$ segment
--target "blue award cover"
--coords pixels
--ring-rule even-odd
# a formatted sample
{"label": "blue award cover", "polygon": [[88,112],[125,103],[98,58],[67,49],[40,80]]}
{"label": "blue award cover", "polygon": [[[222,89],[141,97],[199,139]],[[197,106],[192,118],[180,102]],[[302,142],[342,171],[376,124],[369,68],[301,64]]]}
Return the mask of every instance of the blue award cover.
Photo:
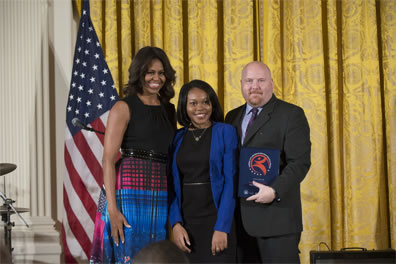
{"label": "blue award cover", "polygon": [[255,181],[266,185],[270,185],[273,181],[279,174],[279,170],[280,150],[273,149],[242,147],[240,153],[239,175],[238,194],[239,197],[248,197],[257,193],[259,189],[253,185],[252,182]]}

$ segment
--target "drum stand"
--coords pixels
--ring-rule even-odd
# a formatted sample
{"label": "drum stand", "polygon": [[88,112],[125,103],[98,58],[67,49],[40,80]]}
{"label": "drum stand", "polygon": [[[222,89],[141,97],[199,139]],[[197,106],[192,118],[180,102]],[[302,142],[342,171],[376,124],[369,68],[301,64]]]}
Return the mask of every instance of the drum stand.
{"label": "drum stand", "polygon": [[[12,203],[16,202],[14,200],[7,198],[0,190],[0,196],[4,201],[4,207],[7,208],[6,212],[2,212],[2,220],[4,223],[4,236],[8,249],[10,253],[11,254],[13,250],[11,243],[11,231],[13,226],[15,226],[15,223],[11,221],[10,217],[12,213],[15,213],[22,221],[28,228],[29,226],[23,218],[18,212],[12,204]],[[12,210],[13,212],[10,211]]]}

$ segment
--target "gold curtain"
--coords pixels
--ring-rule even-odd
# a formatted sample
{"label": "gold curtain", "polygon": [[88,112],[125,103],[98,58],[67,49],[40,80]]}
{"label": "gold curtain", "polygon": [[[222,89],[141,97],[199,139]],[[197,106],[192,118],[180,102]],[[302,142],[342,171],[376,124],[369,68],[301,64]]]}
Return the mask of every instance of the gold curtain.
{"label": "gold curtain", "polygon": [[[260,60],[268,64],[272,71],[275,84],[275,95],[304,108],[311,128],[312,154],[312,166],[302,186],[304,229],[300,245],[302,263],[309,263],[309,250],[317,250],[319,242],[324,242],[335,251],[345,247],[364,247],[370,249],[396,248],[396,17],[396,1],[392,0],[227,0],[145,0],[128,1],[124,0],[91,0],[91,17],[100,40],[113,77],[120,93],[128,78],[128,69],[132,56],[143,46],[152,45],[164,48],[177,72],[176,92],[187,81],[198,78],[205,80],[215,88],[224,107],[225,113],[244,102],[240,92],[240,76],[243,65],[253,60]],[[81,1],[76,1],[76,13],[81,10]],[[172,102],[177,103],[177,95]]]}

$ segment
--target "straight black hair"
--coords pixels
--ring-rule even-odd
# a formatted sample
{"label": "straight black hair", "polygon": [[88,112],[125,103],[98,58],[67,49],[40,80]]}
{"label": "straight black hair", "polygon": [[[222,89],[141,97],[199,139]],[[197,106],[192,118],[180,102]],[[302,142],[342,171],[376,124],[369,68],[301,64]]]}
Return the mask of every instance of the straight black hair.
{"label": "straight black hair", "polygon": [[183,85],[180,91],[178,100],[177,115],[177,119],[180,124],[185,127],[191,126],[191,121],[187,114],[186,105],[187,107],[187,98],[189,91],[193,88],[197,88],[202,90],[207,93],[212,106],[212,112],[210,120],[216,122],[224,122],[224,114],[220,104],[217,96],[213,88],[209,84],[204,81],[200,80],[193,80]]}

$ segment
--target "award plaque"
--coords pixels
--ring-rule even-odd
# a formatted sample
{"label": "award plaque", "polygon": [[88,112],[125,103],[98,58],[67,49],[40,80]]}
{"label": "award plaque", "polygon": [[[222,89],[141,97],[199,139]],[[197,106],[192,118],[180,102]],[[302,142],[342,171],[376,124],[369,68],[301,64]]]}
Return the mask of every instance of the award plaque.
{"label": "award plaque", "polygon": [[279,174],[279,170],[280,150],[274,149],[273,149],[242,147],[240,153],[239,176],[238,192],[238,196],[246,198],[257,193],[259,189],[253,185],[252,182],[255,181],[266,185],[270,185]]}

